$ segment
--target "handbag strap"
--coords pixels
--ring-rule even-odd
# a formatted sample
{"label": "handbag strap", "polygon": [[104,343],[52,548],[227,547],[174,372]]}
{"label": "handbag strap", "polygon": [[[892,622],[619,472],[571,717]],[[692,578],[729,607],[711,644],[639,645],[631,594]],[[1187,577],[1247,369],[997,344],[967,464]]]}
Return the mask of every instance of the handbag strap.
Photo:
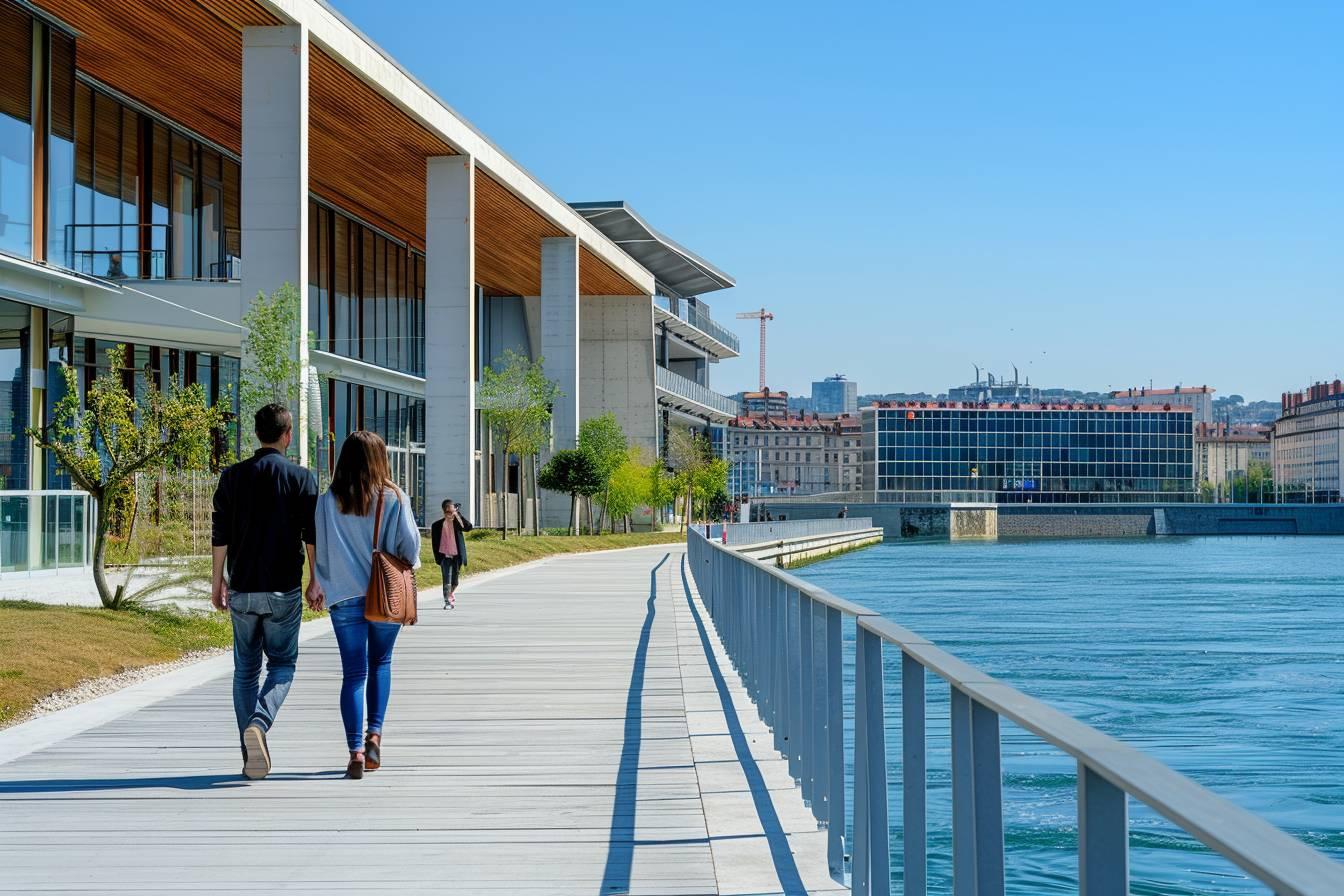
{"label": "handbag strap", "polygon": [[379,549],[379,540],[381,519],[384,496],[384,487],[380,483],[378,491],[378,496],[375,514],[375,520],[372,549],[376,553]]}

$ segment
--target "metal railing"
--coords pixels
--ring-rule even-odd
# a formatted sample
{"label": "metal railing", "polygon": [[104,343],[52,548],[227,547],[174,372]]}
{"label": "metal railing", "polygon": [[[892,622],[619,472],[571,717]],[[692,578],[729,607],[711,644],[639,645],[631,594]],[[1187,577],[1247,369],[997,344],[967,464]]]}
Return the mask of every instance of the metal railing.
{"label": "metal railing", "polygon": [[739,409],[735,401],[714,391],[707,387],[663,367],[655,365],[655,383],[658,388],[730,417],[737,415]]}
{"label": "metal railing", "polygon": [[693,306],[683,301],[665,296],[657,295],[653,298],[657,305],[670,314],[691,325],[719,343],[728,347],[735,353],[740,353],[739,337],[718,323],[707,313],[698,306]]}
{"label": "metal railing", "polygon": [[[65,226],[65,264],[68,269],[87,275],[112,280],[157,280],[174,279],[220,281],[238,280],[241,276],[241,259],[219,247],[217,252],[205,245],[190,247],[193,273],[187,274],[173,269],[172,259],[176,258],[176,228],[166,224],[69,224]],[[240,231],[235,228],[226,228],[221,232],[226,245],[240,246]],[[200,249],[200,270],[196,270],[195,254]]]}
{"label": "metal railing", "polygon": [[0,578],[67,568],[85,567],[91,564],[94,502],[86,491],[54,490],[0,490]]}
{"label": "metal railing", "polygon": [[[726,523],[728,546],[757,544],[775,540],[810,537],[859,531],[874,528],[870,517],[789,520],[753,523]],[[717,540],[722,540],[725,523],[715,523],[709,525],[709,538]]]}
{"label": "metal railing", "polygon": [[[927,803],[926,676],[930,672],[951,686],[952,863],[954,896],[1003,896],[1005,883],[1000,721],[1005,718],[1077,760],[1080,896],[1126,896],[1129,892],[1129,797],[1142,802],[1280,896],[1336,896],[1344,892],[1344,867],[1151,757],[995,679],[873,611],[689,531],[688,557],[695,582],[728,654],[817,819],[828,830],[828,859],[832,875],[842,879],[845,870],[846,762],[854,765],[851,867],[854,894],[886,896],[891,890],[883,661],[884,644],[899,649],[901,736],[898,765],[902,791],[903,875],[905,896],[924,896],[927,877]],[[845,755],[842,621],[853,617],[856,628],[853,755]]]}

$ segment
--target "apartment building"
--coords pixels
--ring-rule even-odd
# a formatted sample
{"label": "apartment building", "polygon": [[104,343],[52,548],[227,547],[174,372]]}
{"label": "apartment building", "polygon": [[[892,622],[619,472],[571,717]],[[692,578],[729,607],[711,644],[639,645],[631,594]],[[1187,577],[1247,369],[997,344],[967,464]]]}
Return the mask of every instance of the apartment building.
{"label": "apartment building", "polygon": [[1207,483],[1218,496],[1226,493],[1230,482],[1247,474],[1252,461],[1272,465],[1271,427],[1251,425],[1229,425],[1222,423],[1196,423],[1194,439],[1196,467],[1196,481],[1201,484]]}
{"label": "apartment building", "polygon": [[741,415],[728,423],[728,457],[731,462],[730,487],[734,494],[752,497],[775,494],[805,495],[859,491],[862,487],[862,444],[861,419],[856,415],[767,416],[762,415]]}
{"label": "apartment building", "polygon": [[1328,383],[1317,383],[1300,392],[1284,393],[1281,398],[1281,414],[1272,426],[1271,443],[1275,488],[1280,500],[1341,501],[1341,470],[1344,463],[1344,383],[1337,379]]}

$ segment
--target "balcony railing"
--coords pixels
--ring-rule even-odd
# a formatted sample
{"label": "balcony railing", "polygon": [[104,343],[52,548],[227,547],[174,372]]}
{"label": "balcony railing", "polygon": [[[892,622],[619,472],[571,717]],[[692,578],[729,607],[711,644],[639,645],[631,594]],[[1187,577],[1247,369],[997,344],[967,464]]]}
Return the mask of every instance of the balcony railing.
{"label": "balcony railing", "polygon": [[661,366],[655,366],[657,388],[709,409],[730,417],[738,415],[738,406],[736,402],[698,383]]}
{"label": "balcony railing", "polygon": [[[241,258],[230,254],[214,255],[207,246],[198,265],[196,260],[197,246],[183,247],[190,257],[179,258],[174,226],[164,224],[73,224],[65,226],[66,267],[79,273],[110,280],[140,279],[153,280],[177,279],[215,281],[238,280],[241,275]],[[226,245],[240,245],[237,229],[228,228],[223,233]],[[131,244],[137,248],[117,248],[122,244]]]}
{"label": "balcony railing", "polygon": [[668,313],[687,323],[721,344],[728,347],[735,353],[740,353],[740,344],[737,336],[713,320],[711,316],[699,308],[684,301],[663,296],[655,296],[654,300],[657,305]]}
{"label": "balcony railing", "polygon": [[59,490],[2,490],[0,494],[0,578],[58,569],[83,567],[92,563],[91,540],[93,520],[93,500],[86,492]]}

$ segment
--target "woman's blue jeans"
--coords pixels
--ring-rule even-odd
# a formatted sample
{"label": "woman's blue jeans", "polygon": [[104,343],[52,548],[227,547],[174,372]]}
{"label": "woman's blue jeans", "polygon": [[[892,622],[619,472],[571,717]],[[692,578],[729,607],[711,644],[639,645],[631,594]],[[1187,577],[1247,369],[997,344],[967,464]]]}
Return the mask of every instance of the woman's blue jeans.
{"label": "woman's blue jeans", "polygon": [[[401,626],[395,623],[370,623],[364,617],[365,600],[361,597],[334,605],[330,612],[342,662],[343,672],[340,706],[349,749],[362,752],[364,733],[381,734],[390,692],[392,651]],[[367,703],[367,728],[364,722]]]}

